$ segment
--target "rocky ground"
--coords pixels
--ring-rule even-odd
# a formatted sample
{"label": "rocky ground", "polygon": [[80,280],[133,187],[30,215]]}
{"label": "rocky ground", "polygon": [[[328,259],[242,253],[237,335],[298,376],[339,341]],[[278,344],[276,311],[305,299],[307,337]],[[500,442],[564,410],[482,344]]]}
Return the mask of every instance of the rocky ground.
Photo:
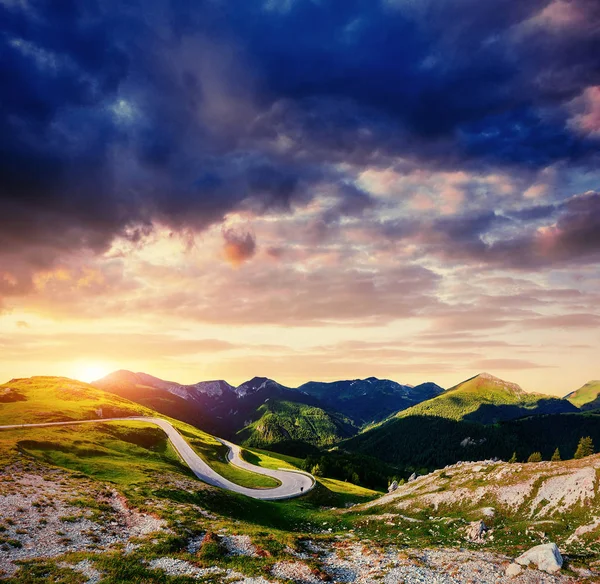
{"label": "rocky ground", "polygon": [[[504,574],[511,563],[510,558],[484,552],[449,550],[427,550],[399,549],[391,546],[383,550],[374,551],[368,543],[344,539],[332,544],[317,544],[309,540],[305,542],[306,552],[296,554],[288,560],[275,563],[268,574],[263,577],[247,578],[230,570],[216,568],[198,569],[193,563],[165,557],[153,562],[152,566],[160,569],[171,575],[188,575],[200,578],[209,574],[218,575],[225,581],[240,584],[276,583],[281,581],[301,584],[319,584],[325,581],[342,583],[371,584],[381,583],[390,584],[460,584],[464,583],[491,584],[563,584],[577,582],[576,578],[560,575],[552,575],[533,569],[526,569],[514,577]],[[319,568],[314,568],[314,560],[318,560]]]}
{"label": "rocky ground", "polygon": [[12,575],[18,569],[15,562],[35,558],[45,558],[56,557],[68,552],[109,549],[119,544],[130,544],[133,539],[168,529],[165,521],[153,515],[141,513],[129,507],[125,498],[116,491],[91,481],[74,479],[71,473],[28,464],[27,469],[17,463],[5,469],[0,475],[0,575]]}
{"label": "rocky ground", "polygon": [[[508,508],[528,509],[528,519],[534,522],[552,511],[556,520],[560,511],[595,500],[596,476],[585,469],[600,467],[600,457],[592,457],[586,464],[562,465],[562,473],[550,465],[533,483],[531,465],[499,465],[494,462],[457,465],[416,480],[374,502],[348,510],[334,511],[341,517],[357,512],[357,529],[330,534],[331,528],[315,530],[314,536],[298,538],[274,555],[263,546],[268,533],[243,533],[236,529],[236,522],[219,517],[194,503],[142,499],[143,512],[115,488],[74,473],[32,461],[16,462],[0,471],[0,580],[19,576],[20,562],[36,559],[52,559],[58,568],[74,574],[87,584],[100,584],[106,573],[100,560],[106,554],[121,554],[118,558],[133,557],[158,576],[188,577],[201,582],[226,582],[238,584],[273,584],[278,583],[317,584],[325,581],[342,583],[427,584],[559,584],[600,581],[591,571],[568,565],[553,574],[513,564],[514,557],[484,550],[490,536],[477,521],[455,530],[452,548],[441,544],[429,550],[403,544],[399,537],[378,539],[360,531],[359,524],[415,529],[428,521],[411,513],[421,505],[435,512],[452,500],[477,507],[485,521],[491,521],[503,501]],[[204,488],[192,479],[160,477],[160,486],[187,495]],[[572,538],[593,536],[600,522],[598,518],[572,528]],[[186,517],[193,510],[193,526],[199,527],[192,536],[181,537]],[[209,541],[220,555],[213,563],[203,552]],[[453,476],[452,488],[438,489]],[[440,517],[430,518],[432,528],[441,523]],[[472,495],[482,488],[489,490],[483,495]],[[244,559],[254,562],[246,571]],[[479,540],[480,548],[473,549],[473,541]],[[489,498],[490,490],[497,498]]]}

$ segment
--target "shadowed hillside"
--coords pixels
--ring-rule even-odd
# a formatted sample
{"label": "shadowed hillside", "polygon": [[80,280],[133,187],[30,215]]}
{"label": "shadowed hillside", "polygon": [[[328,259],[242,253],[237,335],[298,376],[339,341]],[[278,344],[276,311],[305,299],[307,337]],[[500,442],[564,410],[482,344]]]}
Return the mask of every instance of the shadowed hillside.
{"label": "shadowed hillside", "polygon": [[326,411],[320,408],[303,404],[284,401],[269,400],[257,409],[258,420],[238,432],[237,439],[243,441],[244,445],[262,448],[271,448],[278,451],[278,444],[293,441],[300,441],[316,446],[330,446],[339,441],[355,434],[358,430],[351,420],[338,413]]}

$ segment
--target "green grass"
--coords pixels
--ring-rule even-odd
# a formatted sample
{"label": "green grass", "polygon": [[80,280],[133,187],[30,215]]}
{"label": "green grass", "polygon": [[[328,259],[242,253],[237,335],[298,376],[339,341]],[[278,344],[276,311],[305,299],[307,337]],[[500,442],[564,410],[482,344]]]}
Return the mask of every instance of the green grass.
{"label": "green grass", "polygon": [[164,433],[154,425],[141,422],[111,422],[109,423],[47,428],[35,428],[8,430],[0,432],[0,452],[6,456],[12,451],[17,450],[52,465],[69,469],[97,479],[123,485],[140,484],[151,481],[154,472],[175,472],[192,477],[191,471],[179,458]]}
{"label": "green grass", "polygon": [[[380,491],[369,489],[344,481],[323,477],[315,477],[318,484],[332,494],[330,499],[334,505],[341,506],[350,503],[359,503],[369,501],[376,497],[382,495]],[[294,470],[302,470],[302,460],[294,457],[279,454],[256,449],[251,449],[245,448],[242,453],[244,459],[258,466],[271,469],[288,468]]]}
{"label": "green grass", "polygon": [[208,442],[205,438],[201,439],[197,438],[198,433],[192,430],[185,430],[181,432],[186,438],[192,447],[210,466],[220,474],[229,480],[241,486],[252,488],[273,488],[282,484],[277,479],[256,473],[247,471],[227,462],[228,447],[227,447],[215,440]]}

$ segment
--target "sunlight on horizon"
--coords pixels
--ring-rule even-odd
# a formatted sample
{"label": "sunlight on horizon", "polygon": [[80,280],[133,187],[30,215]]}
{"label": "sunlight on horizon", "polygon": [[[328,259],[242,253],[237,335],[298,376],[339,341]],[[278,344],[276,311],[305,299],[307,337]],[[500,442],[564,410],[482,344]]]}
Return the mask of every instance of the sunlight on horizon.
{"label": "sunlight on horizon", "polygon": [[70,377],[86,383],[90,383],[108,375],[113,369],[108,364],[96,362],[76,362],[71,369]]}

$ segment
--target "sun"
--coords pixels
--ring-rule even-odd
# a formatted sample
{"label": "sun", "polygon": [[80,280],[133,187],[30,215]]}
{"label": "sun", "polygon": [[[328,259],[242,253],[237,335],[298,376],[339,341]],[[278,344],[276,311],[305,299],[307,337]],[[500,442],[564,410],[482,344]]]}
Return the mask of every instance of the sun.
{"label": "sun", "polygon": [[72,371],[72,377],[78,380],[88,383],[95,381],[109,374],[111,369],[105,364],[94,362],[79,362],[74,364]]}

